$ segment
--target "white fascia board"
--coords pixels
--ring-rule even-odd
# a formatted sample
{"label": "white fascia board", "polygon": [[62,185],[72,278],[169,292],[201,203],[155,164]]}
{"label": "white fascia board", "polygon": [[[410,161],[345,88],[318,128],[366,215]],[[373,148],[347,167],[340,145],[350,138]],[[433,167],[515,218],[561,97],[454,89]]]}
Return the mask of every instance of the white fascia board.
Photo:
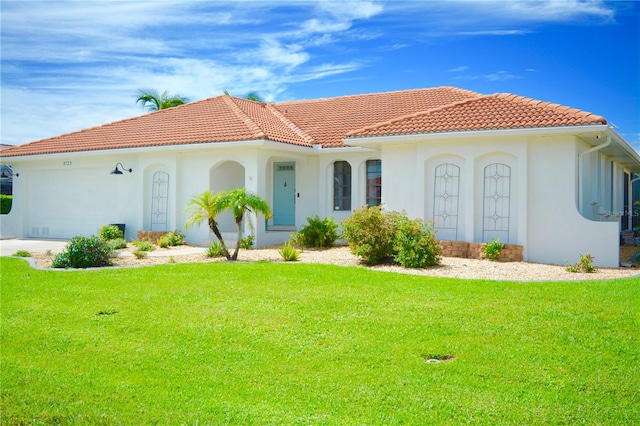
{"label": "white fascia board", "polygon": [[607,132],[609,136],[611,136],[613,141],[631,158],[640,166],[640,154],[621,136],[612,128],[608,126]]}
{"label": "white fascia board", "polygon": [[314,153],[322,155],[332,155],[336,153],[355,153],[374,152],[378,152],[381,150],[372,147],[350,146],[340,147],[324,148],[320,147],[316,148]]}
{"label": "white fascia board", "polygon": [[110,149],[102,150],[78,151],[45,154],[27,155],[19,156],[5,157],[7,161],[28,161],[32,160],[41,161],[64,158],[76,158],[90,156],[102,156],[133,155],[150,153],[167,152],[189,152],[205,150],[217,150],[233,148],[245,148],[249,147],[258,148],[263,148],[308,153],[313,153],[313,148],[262,139],[258,140],[251,140],[224,142],[196,143],[169,145],[163,145],[129,148]]}
{"label": "white fascia board", "polygon": [[464,139],[481,137],[483,138],[516,136],[535,136],[558,135],[566,135],[570,134],[575,135],[590,133],[606,132],[610,127],[606,125],[587,125],[583,126],[574,126],[529,128],[505,129],[470,131],[462,131],[435,133],[427,133],[400,135],[383,136],[350,138],[343,139],[344,143],[350,146],[358,146],[375,145],[395,143],[407,143],[423,141],[438,140]]}

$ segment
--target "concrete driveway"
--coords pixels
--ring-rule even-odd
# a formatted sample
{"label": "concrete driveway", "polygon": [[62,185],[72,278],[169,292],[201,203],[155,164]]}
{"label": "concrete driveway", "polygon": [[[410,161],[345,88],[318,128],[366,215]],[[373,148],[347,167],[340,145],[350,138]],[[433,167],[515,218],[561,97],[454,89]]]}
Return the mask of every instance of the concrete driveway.
{"label": "concrete driveway", "polygon": [[62,252],[68,243],[68,240],[53,240],[31,239],[4,239],[0,241],[0,256],[11,256],[19,250],[25,250],[31,253],[45,253],[48,249],[54,254]]}

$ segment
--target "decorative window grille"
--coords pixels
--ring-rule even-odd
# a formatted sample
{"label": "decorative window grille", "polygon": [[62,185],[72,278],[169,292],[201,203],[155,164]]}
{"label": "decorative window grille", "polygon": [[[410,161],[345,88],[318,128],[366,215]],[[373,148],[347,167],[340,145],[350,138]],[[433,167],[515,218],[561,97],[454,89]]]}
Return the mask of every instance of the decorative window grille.
{"label": "decorative window grille", "polygon": [[439,231],[438,238],[457,240],[459,197],[460,168],[453,164],[445,163],[435,167],[434,188],[433,212],[434,228]]}
{"label": "decorative window grille", "polygon": [[381,205],[381,160],[368,160],[366,163],[366,204],[371,207]]}
{"label": "decorative window grille", "polygon": [[168,216],[168,203],[169,181],[169,174],[160,171],[153,174],[152,189],[151,218],[151,230],[158,231],[167,230]]}
{"label": "decorative window grille", "polygon": [[349,163],[345,161],[336,161],[334,164],[334,210],[339,211],[351,211],[351,167]]}
{"label": "decorative window grille", "polygon": [[484,172],[483,215],[483,241],[489,241],[494,238],[498,238],[500,241],[509,242],[510,208],[510,196],[511,168],[505,164],[495,163],[485,167]]}

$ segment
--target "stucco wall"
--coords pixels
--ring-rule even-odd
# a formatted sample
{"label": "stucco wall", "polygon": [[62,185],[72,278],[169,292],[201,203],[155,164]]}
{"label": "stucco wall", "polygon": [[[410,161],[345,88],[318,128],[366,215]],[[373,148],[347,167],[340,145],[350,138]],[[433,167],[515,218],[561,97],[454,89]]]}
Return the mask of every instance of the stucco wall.
{"label": "stucco wall", "polygon": [[536,262],[561,264],[574,263],[579,259],[579,254],[588,252],[594,256],[594,263],[599,266],[617,267],[619,263],[619,226],[617,222],[603,222],[590,220],[582,216],[577,209],[577,177],[578,139],[571,137],[562,138],[535,138],[530,141],[528,154],[529,160],[528,187],[529,222],[527,253],[529,259]]}

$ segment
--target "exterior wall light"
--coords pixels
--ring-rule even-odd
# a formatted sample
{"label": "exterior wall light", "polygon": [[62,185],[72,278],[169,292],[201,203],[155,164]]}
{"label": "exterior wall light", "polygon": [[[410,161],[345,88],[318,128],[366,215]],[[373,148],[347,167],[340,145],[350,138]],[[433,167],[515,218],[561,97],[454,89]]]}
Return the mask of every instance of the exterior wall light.
{"label": "exterior wall light", "polygon": [[[127,169],[121,164],[123,163],[117,163],[115,167],[116,168],[109,173],[112,175],[122,175],[124,170],[125,171],[132,172],[132,170],[131,168]],[[122,169],[121,171],[118,167],[119,165]]]}

